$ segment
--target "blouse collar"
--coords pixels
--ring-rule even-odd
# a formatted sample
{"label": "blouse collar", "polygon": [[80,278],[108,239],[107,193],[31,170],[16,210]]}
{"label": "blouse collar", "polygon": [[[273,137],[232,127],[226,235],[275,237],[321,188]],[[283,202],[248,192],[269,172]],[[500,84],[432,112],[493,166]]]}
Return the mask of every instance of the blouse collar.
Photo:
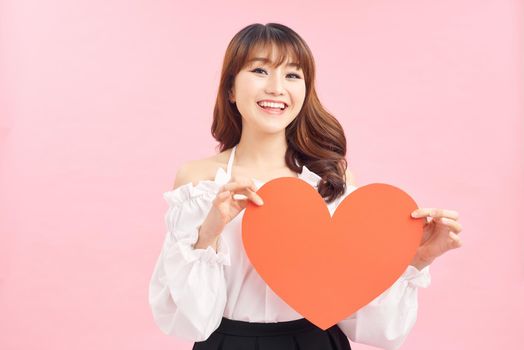
{"label": "blouse collar", "polygon": [[[171,204],[180,204],[192,198],[196,198],[202,196],[212,196],[218,192],[221,186],[222,186],[229,182],[229,178],[226,171],[220,167],[217,172],[214,180],[201,180],[195,185],[190,182],[181,186],[174,190],[164,192],[163,197]],[[305,181],[316,189],[318,188],[318,184],[321,177],[307,168],[304,164],[302,167],[302,172],[298,174],[298,178]],[[255,184],[258,189],[265,183],[256,179]]]}
{"label": "blouse collar", "polygon": [[[312,171],[304,165],[302,167],[302,172],[298,174],[298,178],[303,180],[310,184],[310,185],[314,187],[318,187],[318,183],[321,177]],[[215,184],[221,186],[229,182],[230,178],[227,173],[224,169],[220,167],[217,172],[214,181]],[[265,183],[257,179],[253,179],[258,188],[262,186]]]}

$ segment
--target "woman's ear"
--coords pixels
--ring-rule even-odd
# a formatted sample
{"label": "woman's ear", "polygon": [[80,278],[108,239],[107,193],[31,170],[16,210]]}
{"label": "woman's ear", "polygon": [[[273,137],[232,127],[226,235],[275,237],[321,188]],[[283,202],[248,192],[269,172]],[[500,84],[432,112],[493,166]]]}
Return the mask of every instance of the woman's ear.
{"label": "woman's ear", "polygon": [[228,98],[231,103],[235,103],[234,85],[234,81],[232,85],[228,90]]}

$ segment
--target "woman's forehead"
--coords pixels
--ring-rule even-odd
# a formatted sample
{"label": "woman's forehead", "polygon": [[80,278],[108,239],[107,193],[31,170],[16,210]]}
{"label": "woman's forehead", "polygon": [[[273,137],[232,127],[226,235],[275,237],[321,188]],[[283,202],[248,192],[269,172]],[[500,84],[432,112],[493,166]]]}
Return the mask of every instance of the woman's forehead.
{"label": "woman's forehead", "polygon": [[298,69],[299,64],[293,52],[292,52],[288,48],[287,52],[282,52],[282,49],[277,48],[274,46],[270,48],[264,47],[257,47],[253,48],[248,56],[246,63],[247,66],[253,63],[260,63],[269,64],[275,66],[279,58],[284,60],[281,63],[281,64],[293,66]]}

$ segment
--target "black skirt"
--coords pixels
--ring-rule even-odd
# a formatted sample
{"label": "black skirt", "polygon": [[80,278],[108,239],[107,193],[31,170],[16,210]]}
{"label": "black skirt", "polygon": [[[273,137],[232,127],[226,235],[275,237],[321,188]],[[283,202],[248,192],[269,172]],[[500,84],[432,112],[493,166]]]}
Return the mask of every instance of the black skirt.
{"label": "black skirt", "polygon": [[336,324],[324,331],[304,318],[285,322],[267,323],[257,323],[233,320],[228,319],[223,317],[220,325],[205,341],[195,342],[192,349],[195,350],[351,350],[348,338]]}

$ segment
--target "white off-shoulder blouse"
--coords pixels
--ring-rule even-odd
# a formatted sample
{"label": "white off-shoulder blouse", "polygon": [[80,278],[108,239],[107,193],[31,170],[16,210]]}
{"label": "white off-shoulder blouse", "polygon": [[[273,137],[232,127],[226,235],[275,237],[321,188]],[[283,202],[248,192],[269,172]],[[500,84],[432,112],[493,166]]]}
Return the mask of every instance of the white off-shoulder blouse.
{"label": "white off-shoulder blouse", "polygon": [[[227,224],[219,238],[216,252],[211,246],[201,250],[192,248],[198,239],[198,228],[203,222],[211,208],[212,202],[221,186],[229,182],[236,146],[232,150],[226,171],[219,167],[214,180],[203,180],[194,185],[190,182],[175,189],[162,193],[169,206],[164,216],[166,228],[165,238],[150,281],[149,290],[149,302],[155,322],[163,333],[192,341],[205,341],[219,325],[222,318],[251,322],[275,322],[295,320],[303,317],[285,303],[263,280],[248,260],[241,241],[241,224],[244,211]],[[352,341],[391,350],[399,348],[416,322],[418,305],[417,287],[427,288],[430,283],[429,265],[421,270],[409,265],[399,279],[389,288],[367,305],[337,324]],[[298,176],[316,189],[321,177],[302,165],[302,171]],[[332,216],[338,205],[357,187],[348,185],[344,195],[327,205]],[[264,185],[262,181],[253,178],[257,189]]]}

